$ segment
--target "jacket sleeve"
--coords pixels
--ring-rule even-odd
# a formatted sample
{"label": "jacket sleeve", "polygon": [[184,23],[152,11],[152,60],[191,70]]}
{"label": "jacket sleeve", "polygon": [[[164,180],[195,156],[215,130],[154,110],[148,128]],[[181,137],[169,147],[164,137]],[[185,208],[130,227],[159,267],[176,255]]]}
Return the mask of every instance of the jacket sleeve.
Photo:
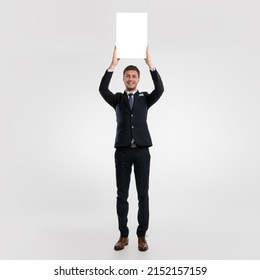
{"label": "jacket sleeve", "polygon": [[103,77],[102,78],[101,83],[100,81],[99,91],[101,95],[108,104],[115,108],[117,104],[117,96],[110,91],[109,88],[110,81],[112,77],[113,73],[113,72],[106,71]]}
{"label": "jacket sleeve", "polygon": [[150,71],[154,85],[154,90],[147,96],[147,100],[148,108],[150,108],[153,104],[157,102],[163,93],[164,92],[164,88],[163,83],[159,74],[156,69],[153,71],[150,70]]}

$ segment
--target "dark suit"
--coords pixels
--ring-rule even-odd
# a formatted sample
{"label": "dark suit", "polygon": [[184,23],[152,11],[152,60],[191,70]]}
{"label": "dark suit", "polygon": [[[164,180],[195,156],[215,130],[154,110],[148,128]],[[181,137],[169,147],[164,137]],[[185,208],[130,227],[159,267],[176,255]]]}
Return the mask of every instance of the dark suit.
{"label": "dark suit", "polygon": [[[113,72],[106,71],[101,81],[99,89],[100,93],[107,103],[111,105],[115,109],[117,121],[117,127],[115,143],[114,147],[116,148],[115,157],[117,188],[117,211],[119,222],[119,228],[122,237],[128,236],[129,231],[127,225],[128,203],[127,201],[132,165],[134,165],[134,169],[139,203],[138,218],[139,225],[137,231],[137,236],[144,236],[148,228],[149,214],[149,198],[148,196],[149,182],[150,153],[148,147],[152,146],[152,142],[147,123],[147,116],[148,110],[153,104],[159,100],[164,90],[163,83],[157,70],[150,71],[155,89],[150,93],[137,91],[134,95],[134,102],[132,110],[130,108],[127,93],[118,92],[114,95],[109,89],[109,85]],[[131,143],[133,139],[138,148],[131,148]]]}

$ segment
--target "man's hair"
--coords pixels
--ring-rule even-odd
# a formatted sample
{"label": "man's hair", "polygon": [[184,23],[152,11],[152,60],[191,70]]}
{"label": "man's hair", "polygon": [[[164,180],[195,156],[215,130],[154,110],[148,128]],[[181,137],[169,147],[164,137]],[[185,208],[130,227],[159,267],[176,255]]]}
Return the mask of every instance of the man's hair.
{"label": "man's hair", "polygon": [[130,65],[128,66],[124,69],[123,74],[124,75],[126,71],[133,70],[137,72],[138,74],[138,79],[140,76],[140,71],[137,67],[133,65]]}

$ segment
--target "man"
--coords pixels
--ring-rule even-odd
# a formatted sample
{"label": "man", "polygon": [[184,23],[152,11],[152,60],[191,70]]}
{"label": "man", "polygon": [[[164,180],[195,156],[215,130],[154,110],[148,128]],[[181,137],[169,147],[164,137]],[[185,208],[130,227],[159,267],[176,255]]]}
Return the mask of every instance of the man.
{"label": "man", "polygon": [[122,250],[128,243],[128,238],[129,230],[127,226],[128,204],[128,198],[131,170],[134,165],[134,169],[138,199],[138,226],[137,230],[138,242],[138,250],[145,251],[149,248],[145,237],[149,221],[149,195],[148,197],[149,181],[150,157],[149,148],[152,144],[146,120],[148,110],[161,96],[164,90],[163,84],[159,74],[152,63],[150,54],[147,47],[145,61],[149,68],[154,85],[154,89],[151,93],[138,91],[137,86],[140,78],[140,74],[139,70],[136,66],[130,65],[126,67],[123,73],[123,80],[125,85],[125,89],[124,93],[118,92],[114,95],[109,89],[109,84],[115,68],[118,64],[119,60],[117,57],[115,46],[111,64],[101,80],[99,90],[104,100],[115,109],[117,120],[117,129],[115,143],[115,159],[117,192],[117,211],[120,235],[118,242],[114,246],[114,250]]}

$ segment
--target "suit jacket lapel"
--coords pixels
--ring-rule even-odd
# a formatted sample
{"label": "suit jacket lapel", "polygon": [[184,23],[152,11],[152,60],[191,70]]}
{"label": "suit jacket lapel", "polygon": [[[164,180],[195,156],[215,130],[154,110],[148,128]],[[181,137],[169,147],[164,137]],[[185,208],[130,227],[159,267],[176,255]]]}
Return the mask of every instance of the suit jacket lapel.
{"label": "suit jacket lapel", "polygon": [[138,101],[139,93],[139,91],[137,91],[134,95],[134,101],[132,111],[134,111],[134,109]]}
{"label": "suit jacket lapel", "polygon": [[124,92],[123,97],[124,100],[126,104],[126,106],[129,112],[131,112],[129,104],[128,96],[126,92]]}

